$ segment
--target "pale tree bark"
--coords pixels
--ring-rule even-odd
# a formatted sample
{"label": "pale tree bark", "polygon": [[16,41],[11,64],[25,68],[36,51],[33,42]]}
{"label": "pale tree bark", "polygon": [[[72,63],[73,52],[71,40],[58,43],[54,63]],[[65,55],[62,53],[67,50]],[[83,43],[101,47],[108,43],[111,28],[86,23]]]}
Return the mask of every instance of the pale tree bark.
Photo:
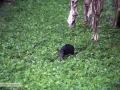
{"label": "pale tree bark", "polygon": [[[83,9],[84,17],[84,21],[90,24],[90,20],[88,16],[89,15],[92,13],[92,10],[89,9],[92,9],[91,5],[90,5],[92,1],[93,0],[84,0],[84,5]],[[89,14],[88,12],[89,10]]]}
{"label": "pale tree bark", "polygon": [[84,21],[90,24],[92,27],[94,31],[94,33],[92,37],[93,40],[96,41],[98,40],[98,21],[100,17],[101,12],[103,9],[103,0],[84,0],[84,9],[83,7],[84,13]]}
{"label": "pale tree bark", "polygon": [[[90,24],[92,27],[94,31],[94,33],[92,37],[93,40],[96,41],[98,40],[98,21],[100,17],[101,12],[103,9],[103,0],[84,0],[84,5],[83,9],[84,13],[84,21]],[[77,5],[78,0],[70,0],[70,5],[69,3],[70,11],[67,22],[68,22],[69,26],[69,28],[74,28],[75,26],[75,22],[78,14]]]}
{"label": "pale tree bark", "polygon": [[75,27],[75,23],[78,13],[77,4],[78,0],[70,0],[69,7],[70,12],[68,18],[67,23],[68,21],[69,27],[70,28],[74,28]]}

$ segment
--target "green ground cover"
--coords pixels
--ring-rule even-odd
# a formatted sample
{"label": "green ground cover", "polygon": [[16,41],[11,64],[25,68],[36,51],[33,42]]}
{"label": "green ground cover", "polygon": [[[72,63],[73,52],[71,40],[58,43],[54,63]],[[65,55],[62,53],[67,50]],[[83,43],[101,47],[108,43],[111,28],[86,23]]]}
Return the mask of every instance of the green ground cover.
{"label": "green ground cover", "polygon": [[[5,87],[0,87],[0,90],[120,90],[120,30],[112,26],[112,22],[113,14],[111,4],[109,0],[105,0],[104,10],[102,14],[101,13],[101,18],[99,24],[101,27],[99,30],[99,39],[98,43],[94,43],[91,39],[93,32],[90,27],[84,24],[83,19],[83,11],[82,13],[83,5],[83,1],[79,1],[78,5],[79,13],[75,29],[69,29],[66,21],[69,13],[68,4],[69,0],[14,0],[13,4],[7,3],[1,4],[0,9],[0,69],[0,83],[21,83],[23,87],[9,87],[11,88]],[[60,58],[56,56],[58,56],[58,49],[66,43],[72,44],[75,48],[75,52],[80,52],[76,55],[65,57],[65,61],[60,61]]]}

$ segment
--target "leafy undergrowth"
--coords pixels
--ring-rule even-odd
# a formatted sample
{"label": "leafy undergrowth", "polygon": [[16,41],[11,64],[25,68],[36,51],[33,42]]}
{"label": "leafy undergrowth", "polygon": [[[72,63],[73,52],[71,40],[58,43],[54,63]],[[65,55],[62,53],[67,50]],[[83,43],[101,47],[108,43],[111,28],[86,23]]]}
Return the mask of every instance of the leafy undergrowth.
{"label": "leafy undergrowth", "polygon": [[[99,24],[101,27],[99,30],[99,40],[96,44],[90,39],[93,33],[93,31],[83,23],[83,16],[82,9],[83,5],[81,1],[78,3],[79,9],[79,14],[75,29],[69,29],[66,21],[69,13],[68,8],[68,1],[62,0],[50,0],[52,1],[46,0],[15,0],[12,4],[8,3],[3,4],[0,8],[0,38],[1,42],[0,47],[0,83],[21,83],[23,87],[1,87],[0,90],[59,90],[120,90],[120,30],[113,27],[110,20],[107,16],[110,16],[111,12],[107,11],[107,7],[103,12]],[[58,51],[63,45],[68,43],[74,45],[75,49],[75,52],[79,52],[75,55],[66,57],[64,61],[60,61],[60,59],[58,56]]]}

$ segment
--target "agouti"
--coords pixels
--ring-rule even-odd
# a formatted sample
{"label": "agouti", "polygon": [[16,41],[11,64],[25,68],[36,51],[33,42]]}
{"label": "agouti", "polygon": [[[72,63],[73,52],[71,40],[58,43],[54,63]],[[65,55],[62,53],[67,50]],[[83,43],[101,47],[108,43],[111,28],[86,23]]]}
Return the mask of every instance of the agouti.
{"label": "agouti", "polygon": [[70,45],[71,44],[67,44],[65,45],[59,50],[58,54],[61,60],[63,60],[65,55],[72,54],[73,56],[74,52],[74,46]]}

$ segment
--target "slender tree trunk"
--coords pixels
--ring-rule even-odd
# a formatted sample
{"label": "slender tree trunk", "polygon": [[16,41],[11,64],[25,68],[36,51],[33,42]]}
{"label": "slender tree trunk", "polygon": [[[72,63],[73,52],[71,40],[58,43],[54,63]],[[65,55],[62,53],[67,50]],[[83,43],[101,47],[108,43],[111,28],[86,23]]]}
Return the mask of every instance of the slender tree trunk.
{"label": "slender tree trunk", "polygon": [[75,27],[75,23],[78,13],[77,4],[78,0],[70,0],[69,7],[70,12],[68,18],[67,23],[68,21],[69,27],[70,28],[74,28]]}
{"label": "slender tree trunk", "polygon": [[114,26],[119,27],[120,27],[120,0],[116,0],[115,5],[115,17],[113,25],[114,23]]}
{"label": "slender tree trunk", "polygon": [[92,27],[94,31],[94,33],[92,37],[93,40],[96,41],[98,40],[98,21],[100,17],[101,12],[103,9],[103,0],[84,0],[84,9],[83,7],[84,13],[84,21],[90,24]]}

